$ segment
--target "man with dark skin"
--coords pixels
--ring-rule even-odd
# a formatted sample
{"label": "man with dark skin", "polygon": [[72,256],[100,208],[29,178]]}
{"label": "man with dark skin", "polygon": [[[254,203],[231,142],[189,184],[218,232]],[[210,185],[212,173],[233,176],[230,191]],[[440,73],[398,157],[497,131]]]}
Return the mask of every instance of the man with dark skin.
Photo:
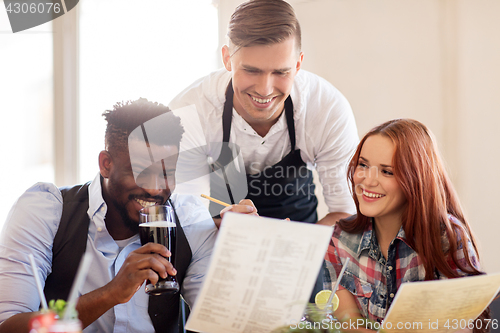
{"label": "man with dark skin", "polygon": [[[88,235],[82,235],[86,241],[85,252],[92,255],[92,262],[89,273],[80,291],[80,296],[76,308],[83,326],[99,332],[153,332],[164,324],[155,322],[154,318],[169,317],[172,323],[177,323],[179,294],[171,300],[159,300],[168,303],[177,302],[171,313],[151,313],[152,304],[142,285],[147,279],[153,284],[168,274],[178,276],[184,298],[192,305],[201,286],[216,236],[216,228],[208,212],[199,199],[192,196],[171,194],[175,186],[174,176],[179,148],[179,144],[183,131],[180,121],[166,106],[142,99],[129,103],[117,104],[113,110],[103,113],[108,123],[106,131],[106,149],[99,153],[99,164],[100,174],[88,185],[88,195],[83,197],[89,206],[82,211],[87,213]],[[55,235],[63,219],[62,208],[71,190],[63,192],[52,184],[38,183],[24,193],[13,208],[0,238],[0,332],[29,332],[28,322],[37,312],[40,302],[33,277],[24,271],[30,272],[28,254],[33,254],[44,281],[46,295],[49,291],[49,282],[55,266],[56,256],[52,251]],[[171,204],[178,217],[178,243],[189,256],[176,262],[176,268],[166,259],[172,254],[163,245],[150,243],[141,246],[138,234],[140,209],[155,204]],[[133,135],[134,129],[143,127],[151,140],[145,142],[143,137]],[[162,159],[145,163],[142,158],[152,151]],[[158,129],[164,130],[166,125],[169,129],[169,135],[155,136]],[[66,261],[75,259],[69,249]]]}

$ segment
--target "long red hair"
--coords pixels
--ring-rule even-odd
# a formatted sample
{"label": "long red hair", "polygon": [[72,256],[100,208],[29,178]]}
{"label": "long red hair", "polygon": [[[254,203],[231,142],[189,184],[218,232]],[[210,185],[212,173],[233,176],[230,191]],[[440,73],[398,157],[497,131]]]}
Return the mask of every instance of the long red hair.
{"label": "long red hair", "polygon": [[[432,280],[436,270],[448,278],[459,277],[458,273],[451,267],[447,260],[448,253],[457,267],[464,272],[475,275],[483,273],[475,268],[468,254],[468,240],[472,241],[472,245],[477,254],[477,249],[470,227],[465,218],[457,195],[439,156],[438,150],[432,135],[425,125],[415,120],[407,119],[394,119],[374,128],[364,136],[348,166],[348,178],[350,182],[357,211],[357,217],[353,220],[341,220],[338,225],[346,232],[357,233],[362,232],[370,221],[370,217],[364,216],[359,209],[359,202],[355,193],[353,177],[356,171],[361,150],[367,138],[377,134],[383,135],[392,140],[395,150],[392,163],[394,176],[401,187],[407,200],[407,204],[402,217],[402,225],[405,232],[408,244],[417,252],[423,263],[425,270],[425,280]],[[468,266],[461,265],[456,256],[456,250],[461,244]],[[449,252],[444,254],[441,236],[443,232],[443,227],[449,243]],[[449,213],[458,219],[459,223],[458,228],[448,217]]]}

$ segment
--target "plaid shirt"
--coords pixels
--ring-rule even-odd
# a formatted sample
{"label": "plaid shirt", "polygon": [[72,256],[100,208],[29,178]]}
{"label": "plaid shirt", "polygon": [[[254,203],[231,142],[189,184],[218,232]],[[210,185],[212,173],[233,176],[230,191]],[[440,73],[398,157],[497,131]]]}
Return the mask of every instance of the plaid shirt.
{"label": "plaid shirt", "polygon": [[[387,261],[381,251],[375,233],[371,222],[362,234],[351,234],[341,230],[341,228],[335,225],[332,239],[325,257],[329,275],[326,280],[335,281],[347,257],[351,259],[342,278],[339,289],[348,289],[354,296],[358,307],[363,317],[381,322],[390,306],[400,285],[405,282],[421,281],[425,280],[425,270],[422,262],[417,253],[407,244],[404,231],[401,227],[396,237],[391,243],[388,250]],[[475,252],[469,240],[468,245],[469,256],[474,266],[479,270],[479,263]],[[462,265],[467,266],[461,247],[457,251],[457,258]],[[450,266],[462,276],[468,275],[459,270],[452,261],[451,256],[448,256]],[[445,279],[446,277],[436,272],[435,279]],[[331,282],[325,282],[325,289],[331,289]],[[443,243],[443,249],[448,249],[446,237]],[[457,225],[458,221],[453,217],[449,218]]]}

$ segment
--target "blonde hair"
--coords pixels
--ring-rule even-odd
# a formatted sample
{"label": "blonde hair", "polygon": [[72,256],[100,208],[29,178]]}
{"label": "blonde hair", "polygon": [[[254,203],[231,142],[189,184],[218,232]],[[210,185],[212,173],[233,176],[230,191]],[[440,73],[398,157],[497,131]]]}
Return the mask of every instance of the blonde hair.
{"label": "blonde hair", "polygon": [[251,0],[238,6],[232,15],[229,23],[227,36],[229,40],[230,47],[235,48],[234,52],[243,47],[247,47],[257,45],[269,45],[283,42],[294,35],[296,42],[296,46],[299,52],[301,48],[301,31],[300,26],[294,11],[290,4],[281,0]]}

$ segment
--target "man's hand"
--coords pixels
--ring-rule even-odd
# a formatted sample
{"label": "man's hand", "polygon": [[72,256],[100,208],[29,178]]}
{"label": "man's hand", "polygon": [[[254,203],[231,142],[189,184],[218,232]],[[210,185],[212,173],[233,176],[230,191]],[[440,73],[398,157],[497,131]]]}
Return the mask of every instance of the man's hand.
{"label": "man's hand", "polygon": [[148,243],[129,254],[114,279],[104,286],[80,297],[77,306],[79,317],[84,327],[90,325],[107,311],[115,305],[128,302],[139,289],[146,279],[153,283],[158,282],[159,276],[163,278],[167,277],[167,273],[171,275],[176,275],[177,271],[167,259],[171,254],[166,247],[160,244]]}
{"label": "man's hand", "polygon": [[[158,275],[165,278],[167,274],[176,275],[176,270],[166,258],[171,255],[165,246],[159,244],[149,243],[130,253],[124,262],[121,268],[113,280],[104,286],[79,297],[76,308],[79,314],[79,318],[82,322],[84,328],[91,324],[111,308],[118,304],[128,302],[141,286],[147,278],[152,283],[156,283],[159,279]],[[29,321],[34,317],[40,313],[36,312],[15,314],[0,325],[0,332],[29,332]]]}
{"label": "man's hand", "polygon": [[[223,217],[226,212],[233,212],[258,216],[257,209],[252,201],[248,199],[243,199],[237,204],[226,207],[222,210],[221,210],[220,214],[221,218]],[[214,219],[214,221],[218,229],[220,227],[221,219]]]}
{"label": "man's hand", "polygon": [[149,243],[130,253],[121,267],[115,278],[108,284],[109,290],[116,300],[117,304],[128,302],[139,288],[143,284],[144,280],[148,280],[153,284],[158,283],[159,277],[166,278],[168,274],[175,276],[177,272],[170,262],[165,258],[172,256],[166,247],[160,244]]}

